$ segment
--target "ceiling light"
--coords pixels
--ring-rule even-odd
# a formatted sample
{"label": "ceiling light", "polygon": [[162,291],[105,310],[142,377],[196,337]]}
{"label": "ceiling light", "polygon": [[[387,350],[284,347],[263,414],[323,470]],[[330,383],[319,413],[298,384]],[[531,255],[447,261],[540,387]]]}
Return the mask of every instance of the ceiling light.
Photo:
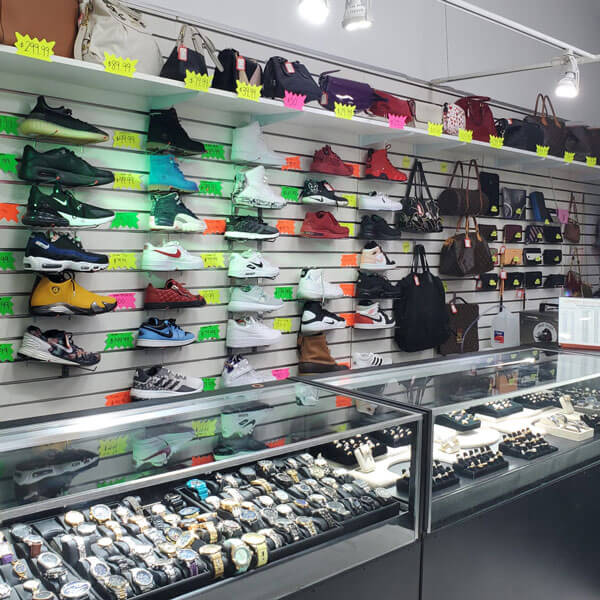
{"label": "ceiling light", "polygon": [[298,10],[301,17],[312,24],[317,25],[322,25],[326,20],[329,13],[328,0],[300,0],[298,6]]}
{"label": "ceiling light", "polygon": [[566,62],[568,66],[564,74],[558,83],[555,92],[558,97],[567,98],[574,98],[578,96],[580,82],[579,67],[577,61],[573,55],[571,54],[565,56]]}
{"label": "ceiling light", "polygon": [[371,0],[346,0],[346,5],[344,17],[342,23],[343,28],[349,31],[353,31],[370,27],[372,25],[373,21],[371,13]]}

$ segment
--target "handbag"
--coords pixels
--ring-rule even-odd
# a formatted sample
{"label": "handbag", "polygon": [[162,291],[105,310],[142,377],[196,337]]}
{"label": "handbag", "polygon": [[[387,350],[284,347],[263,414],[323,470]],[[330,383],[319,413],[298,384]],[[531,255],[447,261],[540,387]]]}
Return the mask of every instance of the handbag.
{"label": "handbag", "polygon": [[502,214],[505,219],[521,220],[525,220],[526,204],[526,191],[522,189],[503,188],[502,193]]}
{"label": "handbag", "polygon": [[524,282],[524,278],[522,273],[518,272],[505,272],[506,277],[503,279],[504,285],[504,289],[509,290],[518,289],[523,287]]}
{"label": "handbag", "polygon": [[106,53],[138,61],[136,65],[136,71],[159,76],[163,62],[162,56],[158,44],[145,25],[139,12],[126,6],[117,0],[82,0],[80,24],[74,47],[74,58],[103,65]]}
{"label": "handbag", "polygon": [[503,252],[500,253],[502,266],[521,266],[523,263],[523,253],[522,249],[509,248],[505,248]]}
{"label": "handbag", "polygon": [[476,290],[481,291],[490,291],[498,289],[498,275],[494,273],[486,273],[478,276],[476,286]]}
{"label": "handbag", "polygon": [[424,129],[428,129],[429,122],[438,124],[442,124],[443,116],[442,111],[442,107],[438,105],[429,102],[417,101],[415,104],[415,124],[417,128]]}
{"label": "handbag", "polygon": [[262,67],[257,61],[248,57],[242,55],[235,49],[230,48],[219,51],[218,59],[224,69],[215,71],[212,84],[213,88],[220,89],[232,92],[237,92],[237,81],[252,85],[262,85]]}
{"label": "handbag", "polygon": [[543,273],[540,271],[530,271],[525,273],[525,285],[527,289],[533,289],[541,287],[543,282]]}
{"label": "handbag", "polygon": [[[445,215],[463,216],[466,215],[480,215],[489,213],[489,199],[483,194],[479,180],[479,172],[476,160],[472,159],[469,164],[466,180],[466,189],[465,186],[464,167],[461,161],[456,162],[447,188],[442,191],[438,197],[437,201],[440,209],[440,214]],[[471,175],[471,168],[474,168],[477,179],[477,190],[469,190]],[[454,180],[457,174],[460,167],[460,182],[459,187],[453,187]]]}
{"label": "handbag", "polygon": [[565,275],[559,274],[553,274],[547,276],[543,286],[545,288],[559,288],[564,287],[565,283]]}
{"label": "handbag", "polygon": [[15,33],[28,34],[33,38],[44,39],[55,42],[53,49],[55,55],[71,58],[74,56],[74,44],[77,34],[77,24],[79,16],[79,4],[77,0],[15,0],[0,0],[0,44],[13,46],[16,41]]}
{"label": "handbag", "polygon": [[578,250],[577,248],[573,248],[571,256],[571,263],[569,271],[567,273],[564,284],[564,291],[565,295],[575,297],[592,297],[592,291],[590,286],[583,281],[581,273],[581,267]]}
{"label": "handbag", "polygon": [[[540,125],[544,134],[543,145],[549,147],[549,154],[553,156],[563,157],[565,149],[566,129],[564,123],[556,117],[555,111],[549,96],[540,93],[537,97],[533,115],[525,117],[525,121],[529,123],[535,123]],[[549,106],[552,113],[552,117],[549,116],[548,109]],[[541,111],[539,110],[541,100]]]}
{"label": "handbag", "polygon": [[459,99],[456,104],[465,111],[466,118],[466,129],[473,131],[473,139],[478,141],[489,142],[491,135],[496,136],[497,132],[492,112],[487,102],[491,98],[478,96],[470,96]]}
{"label": "handbag", "polygon": [[524,249],[523,253],[524,261],[525,265],[529,266],[533,266],[538,265],[542,263],[542,252],[541,248],[533,248],[529,247]]}
{"label": "handbag", "polygon": [[479,229],[482,236],[489,242],[493,242],[498,241],[498,231],[496,225],[479,224]]}
{"label": "handbag", "polygon": [[542,128],[539,123],[531,122],[521,119],[497,119],[495,122],[498,133],[498,135],[504,138],[503,145],[533,152],[536,152],[538,145],[544,145],[544,133]]}
{"label": "handbag", "polygon": [[393,308],[396,324],[394,336],[396,342],[401,350],[409,352],[415,352],[437,347],[447,340],[450,334],[448,315],[446,311],[444,286],[440,278],[432,274],[428,266],[424,245],[416,244],[413,250],[412,271],[397,284],[400,290],[400,296],[394,301]]}
{"label": "handbag", "polygon": [[466,129],[466,117],[465,112],[461,107],[456,104],[452,104],[444,103],[442,110],[442,114],[443,134],[458,136],[460,129]]}
{"label": "handbag", "polygon": [[593,155],[592,142],[592,135],[588,127],[583,125],[566,126],[565,145],[565,151],[571,152],[575,154],[574,160],[585,162],[587,156]]}
{"label": "handbag", "polygon": [[550,212],[546,206],[545,201],[544,194],[539,191],[530,192],[530,205],[533,217],[532,221],[543,222],[547,224],[554,222],[550,213]]}
{"label": "handbag", "polygon": [[522,226],[518,225],[505,225],[503,233],[503,243],[518,243],[523,242],[523,230]]}
{"label": "handbag", "polygon": [[414,120],[416,111],[415,102],[413,99],[405,100],[401,99],[386,92],[375,89],[376,98],[367,111],[370,114],[386,118],[391,114],[393,115],[406,117],[405,124],[409,124]]}
{"label": "handbag", "polygon": [[539,243],[543,241],[543,226],[533,225],[527,225],[525,232],[525,243]]}
{"label": "handbag", "polygon": [[331,74],[339,71],[338,69],[321,73],[319,80],[319,86],[322,92],[320,104],[329,110],[334,111],[336,102],[338,103],[355,106],[355,113],[361,111],[366,111],[378,97],[371,86],[365,83],[332,76]]}
{"label": "handbag", "polygon": [[578,220],[577,204],[576,204],[574,195],[571,191],[569,205],[569,216],[568,221],[564,228],[564,238],[568,241],[575,244],[579,243],[581,235],[580,226]]}
{"label": "handbag", "polygon": [[270,98],[285,98],[285,91],[306,96],[305,103],[312,101],[317,100],[321,97],[321,91],[319,87],[308,70],[305,65],[298,61],[291,62],[281,56],[270,57],[265,66],[263,73],[263,96]]}
{"label": "handbag", "polygon": [[[473,216],[474,230],[470,230],[470,217],[460,218],[457,226],[456,233],[445,241],[441,249],[439,270],[442,274],[459,276],[476,275],[487,272],[493,269],[494,265],[488,244],[479,232],[476,220]],[[465,224],[465,231],[458,233],[464,218]]]}
{"label": "handbag", "polygon": [[545,225],[543,228],[543,235],[545,243],[562,243],[563,239],[560,226],[549,226]]}
{"label": "handbag", "polygon": [[562,250],[544,250],[543,255],[543,261],[544,265],[554,265],[561,264],[562,260]]}
{"label": "handbag", "polygon": [[479,334],[478,330],[479,310],[479,305],[467,303],[462,297],[454,297],[446,306],[450,332],[448,339],[438,347],[438,352],[443,355],[470,352],[477,352],[479,349]]}
{"label": "handbag", "polygon": [[500,213],[500,194],[499,177],[497,174],[481,171],[479,177],[479,179],[482,192],[486,195],[489,201],[489,207],[488,214],[498,216]]}

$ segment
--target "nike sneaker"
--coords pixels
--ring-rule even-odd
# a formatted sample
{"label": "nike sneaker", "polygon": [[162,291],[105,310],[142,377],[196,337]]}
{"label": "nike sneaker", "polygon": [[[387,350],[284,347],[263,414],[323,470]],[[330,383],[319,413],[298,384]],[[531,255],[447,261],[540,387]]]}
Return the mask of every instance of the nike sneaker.
{"label": "nike sneaker", "polygon": [[231,216],[228,221],[225,233],[225,238],[230,239],[257,240],[275,240],[280,234],[277,228],[267,225],[260,217],[256,217],[244,215],[245,216]]}
{"label": "nike sneaker", "polygon": [[36,105],[32,111],[19,126],[20,132],[24,135],[35,138],[50,139],[54,141],[75,144],[86,144],[103,142],[109,140],[109,135],[105,132],[90,124],[84,122],[73,117],[70,109],[63,107],[50,107],[43,96],[39,96]]}
{"label": "nike sneaker", "polygon": [[358,210],[381,211],[397,211],[402,210],[403,206],[401,202],[390,199],[387,195],[374,191],[368,194],[363,194],[358,197]]}
{"label": "nike sneaker", "polygon": [[356,314],[355,315],[354,328],[359,329],[380,329],[391,328],[395,326],[395,320],[384,312],[380,310],[378,302],[372,302],[363,300],[359,302]]}
{"label": "nike sneaker", "polygon": [[92,272],[104,270],[108,267],[109,260],[107,255],[86,252],[83,248],[79,238],[67,233],[62,234],[51,232],[47,235],[41,232],[35,232],[30,235],[25,251],[23,262],[24,269],[40,272],[60,272],[66,270],[85,272]]}
{"label": "nike sneaker", "polygon": [[362,239],[375,240],[393,240],[400,239],[402,235],[401,231],[387,223],[383,218],[378,215],[366,215],[362,217],[358,238]]}
{"label": "nike sneaker", "polygon": [[385,364],[391,364],[391,361],[384,359],[381,355],[370,352],[364,353],[356,352],[352,354],[352,368],[356,369],[372,367],[377,367],[381,366]]}
{"label": "nike sneaker", "polygon": [[200,219],[189,209],[185,205],[182,201],[178,192],[172,192],[164,194],[152,194],[152,205],[150,215],[150,229],[163,231],[197,232],[201,233],[206,230],[206,224],[204,220]]}
{"label": "nike sneaker", "polygon": [[29,305],[31,314],[42,316],[67,315],[94,315],[109,312],[115,309],[118,303],[112,296],[102,296],[89,291],[78,284],[68,272],[46,276],[38,276],[31,294]]}
{"label": "nike sneaker", "polygon": [[318,333],[335,329],[342,329],[346,327],[346,323],[345,319],[329,311],[325,310],[319,302],[312,301],[305,304],[301,320],[301,332],[304,334]]}
{"label": "nike sneaker", "polygon": [[273,329],[269,327],[253,316],[248,316],[238,319],[229,319],[227,324],[226,347],[231,348],[248,348],[258,346],[267,346],[279,341],[282,335],[281,331]]}
{"label": "nike sneaker", "polygon": [[47,195],[36,185],[31,186],[26,212],[22,218],[22,224],[34,228],[58,228],[62,227],[81,228],[93,228],[111,221],[116,214],[111,210],[101,208],[81,202],[69,191],[59,184],[55,184],[52,192]]}
{"label": "nike sneaker", "polygon": [[18,172],[19,177],[26,181],[43,183],[58,182],[64,186],[70,187],[85,186],[98,186],[114,182],[114,174],[110,171],[94,167],[78,156],[74,152],[63,147],[50,150],[46,152],[37,152],[31,145],[27,145],[24,149]]}
{"label": "nike sneaker", "polygon": [[149,438],[134,438],[132,442],[132,458],[137,470],[144,465],[148,465],[158,468],[166,465],[175,454],[179,452],[194,439],[195,434],[193,429],[187,429],[182,427],[177,431],[162,433],[157,436]]}
{"label": "nike sneaker", "polygon": [[160,309],[174,309],[181,308],[202,307],[206,305],[206,300],[200,295],[195,295],[185,288],[183,284],[178,282],[173,279],[168,279],[163,288],[156,288],[150,283],[145,290],[144,303],[145,310]]}
{"label": "nike sneaker", "polygon": [[305,181],[299,197],[300,201],[305,204],[318,204],[330,206],[348,206],[348,201],[346,198],[336,195],[334,188],[325,180],[319,181],[310,179]]}
{"label": "nike sneaker", "polygon": [[203,381],[199,378],[190,377],[176,373],[159,365],[148,369],[138,368],[135,373],[131,390],[131,396],[132,400],[140,400],[171,397],[182,397],[203,391]]}
{"label": "nike sneaker", "polygon": [[221,382],[223,387],[228,388],[245,385],[260,384],[277,380],[272,375],[259,373],[252,367],[246,358],[239,354],[229,357],[226,362],[221,377]]}
{"label": "nike sneaker", "polygon": [[249,249],[241,253],[232,253],[230,257],[228,271],[228,276],[234,278],[268,278],[273,279],[277,277],[279,273],[279,268],[273,265],[258,252]]}
{"label": "nike sneaker", "polygon": [[249,206],[257,208],[276,209],[281,209],[288,203],[281,195],[276,193],[268,184],[264,166],[258,166],[236,174],[234,184],[232,195],[232,204],[240,206]]}
{"label": "nike sneaker", "polygon": [[61,330],[49,330],[43,333],[38,327],[29,326],[24,334],[18,353],[22,356],[41,361],[63,365],[83,367],[92,367],[100,362],[100,353],[87,352],[73,342],[72,334]]}
{"label": "nike sneaker", "polygon": [[146,146],[147,150],[151,152],[168,152],[172,154],[187,156],[201,154],[205,152],[205,147],[203,143],[191,139],[180,123],[176,110],[173,108],[164,110],[151,110],[148,134]]}
{"label": "nike sneaker", "polygon": [[243,313],[248,312],[263,313],[276,311],[283,307],[283,301],[268,296],[260,286],[255,285],[253,286],[244,286],[232,288],[230,299],[228,306],[228,311],[234,313]]}
{"label": "nike sneaker", "polygon": [[193,193],[198,192],[198,186],[196,182],[186,179],[178,163],[172,155],[150,155],[150,170],[147,189],[151,192],[164,192],[177,191],[181,193]]}
{"label": "nike sneaker", "polygon": [[195,342],[195,336],[193,333],[185,331],[177,325],[175,319],[170,319],[162,320],[155,317],[151,317],[140,326],[136,344],[139,347],[155,347],[159,348],[184,346]]}
{"label": "nike sneaker", "polygon": [[396,268],[397,264],[392,260],[390,259],[377,242],[371,241],[366,244],[361,253],[360,266],[360,271],[384,271]]}
{"label": "nike sneaker", "polygon": [[344,163],[338,155],[333,150],[330,145],[325,145],[324,147],[316,151],[315,151],[311,165],[310,170],[314,172],[318,172],[336,175],[351,176],[353,173],[352,167]]}
{"label": "nike sneaker", "polygon": [[378,273],[360,272],[357,282],[356,289],[356,294],[358,298],[368,299],[373,300],[381,298],[397,298],[401,296],[401,291],[399,287],[393,284],[384,276]]}
{"label": "nike sneaker", "polygon": [[322,270],[315,268],[303,268],[301,274],[297,294],[298,299],[313,300],[321,300],[342,298],[345,294],[339,285],[329,283],[325,281]]}
{"label": "nike sneaker", "polygon": [[144,244],[141,266],[142,270],[153,271],[169,271],[202,269],[204,265],[202,258],[191,254],[181,245],[179,241],[172,240],[164,242],[162,246],[156,247],[148,242]]}
{"label": "nike sneaker", "polygon": [[332,214],[326,211],[319,211],[314,213],[307,212],[300,231],[300,235],[304,237],[327,239],[349,238],[349,228],[340,225]]}

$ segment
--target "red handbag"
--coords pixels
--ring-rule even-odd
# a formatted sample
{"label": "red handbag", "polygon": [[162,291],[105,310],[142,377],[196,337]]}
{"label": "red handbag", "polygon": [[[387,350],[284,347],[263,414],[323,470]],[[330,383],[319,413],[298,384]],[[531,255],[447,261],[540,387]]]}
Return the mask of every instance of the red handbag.
{"label": "red handbag", "polygon": [[371,114],[387,118],[389,114],[406,117],[405,123],[408,124],[412,122],[416,113],[415,104],[415,100],[403,100],[386,92],[378,90],[374,90],[377,97],[368,110]]}
{"label": "red handbag", "polygon": [[464,110],[466,115],[466,128],[473,131],[473,139],[479,141],[490,142],[490,135],[497,136],[497,131],[492,112],[487,102],[490,97],[470,96],[459,99],[456,104]]}

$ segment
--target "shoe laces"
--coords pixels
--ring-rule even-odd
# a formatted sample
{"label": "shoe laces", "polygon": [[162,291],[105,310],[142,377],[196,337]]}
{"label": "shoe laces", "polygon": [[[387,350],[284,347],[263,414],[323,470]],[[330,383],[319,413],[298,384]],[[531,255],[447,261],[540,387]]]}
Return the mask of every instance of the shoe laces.
{"label": "shoe laces", "polygon": [[183,333],[183,329],[176,324],[176,319],[166,319],[165,322],[168,326],[172,327],[175,331]]}
{"label": "shoe laces", "polygon": [[179,162],[172,156],[170,157],[170,161],[172,165],[180,175],[184,176],[183,171],[181,170]]}

